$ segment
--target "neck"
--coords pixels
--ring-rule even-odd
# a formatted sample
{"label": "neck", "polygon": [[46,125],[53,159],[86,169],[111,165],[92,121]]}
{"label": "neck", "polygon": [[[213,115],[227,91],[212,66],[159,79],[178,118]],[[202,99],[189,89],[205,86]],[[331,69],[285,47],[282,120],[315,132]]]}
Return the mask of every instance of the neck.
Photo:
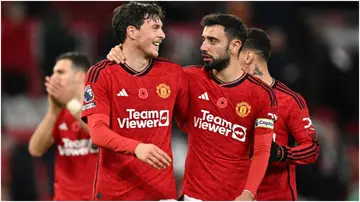
{"label": "neck", "polygon": [[255,62],[255,64],[252,70],[250,71],[252,76],[256,77],[260,79],[268,85],[270,86],[272,84],[273,80],[273,79],[270,74],[268,70],[268,68],[267,63],[263,62]]}
{"label": "neck", "polygon": [[132,44],[126,43],[123,44],[123,49],[122,49],[126,59],[126,64],[130,66],[133,69],[139,72],[145,69],[148,64],[149,64],[149,58],[145,56],[143,52],[136,48],[136,46]]}
{"label": "neck", "polygon": [[230,62],[229,66],[222,70],[221,71],[213,70],[214,75],[219,79],[224,82],[230,82],[234,81],[240,77],[244,74],[244,72],[240,67],[238,60],[230,60]]}

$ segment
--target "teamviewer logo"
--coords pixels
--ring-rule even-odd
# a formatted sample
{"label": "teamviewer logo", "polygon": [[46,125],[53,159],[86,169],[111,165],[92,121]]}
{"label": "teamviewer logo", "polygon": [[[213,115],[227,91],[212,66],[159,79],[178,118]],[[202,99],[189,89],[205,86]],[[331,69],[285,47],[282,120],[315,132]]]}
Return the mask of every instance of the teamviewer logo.
{"label": "teamviewer logo", "polygon": [[169,126],[169,110],[160,110],[159,116],[160,114],[159,121],[159,126]]}

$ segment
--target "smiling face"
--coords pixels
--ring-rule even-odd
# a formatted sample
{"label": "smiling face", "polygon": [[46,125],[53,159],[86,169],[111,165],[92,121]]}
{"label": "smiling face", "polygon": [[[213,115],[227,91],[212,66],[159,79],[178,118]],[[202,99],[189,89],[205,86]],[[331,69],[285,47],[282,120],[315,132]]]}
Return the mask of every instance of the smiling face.
{"label": "smiling face", "polygon": [[205,26],[202,35],[202,44],[200,48],[203,57],[204,63],[205,68],[209,70],[214,69],[220,71],[226,68],[230,63],[229,45],[229,41],[227,37],[223,26],[219,25],[214,25],[210,26]]}
{"label": "smiling face", "polygon": [[136,40],[136,46],[145,53],[145,55],[149,57],[154,58],[158,57],[159,53],[159,47],[161,43],[165,38],[165,34],[162,29],[163,25],[162,21],[158,18],[154,17],[153,18],[149,18],[144,20],[144,22],[141,26],[140,29],[136,30],[135,36]]}

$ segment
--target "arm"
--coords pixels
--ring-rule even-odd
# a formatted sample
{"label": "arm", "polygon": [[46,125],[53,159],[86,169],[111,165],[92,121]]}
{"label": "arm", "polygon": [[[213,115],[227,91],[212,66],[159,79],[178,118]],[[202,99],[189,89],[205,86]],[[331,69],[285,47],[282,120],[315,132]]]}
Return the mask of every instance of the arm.
{"label": "arm", "polygon": [[[320,147],[316,137],[316,132],[312,124],[307,106],[306,104],[302,107],[298,105],[294,100],[290,107],[289,115],[287,121],[287,126],[290,132],[299,146],[292,147],[286,146],[280,146],[273,142],[272,150],[271,161],[276,162],[276,161],[287,162],[291,164],[299,164],[299,165],[315,163],[319,155]],[[303,99],[303,104],[305,101]]]}
{"label": "arm", "polygon": [[271,95],[272,99],[269,98],[269,93],[266,98],[264,94],[259,100],[259,106],[263,106],[260,113],[257,117],[255,124],[254,135],[254,151],[248,175],[246,183],[242,195],[235,200],[253,200],[259,186],[265,174],[268,165],[268,161],[270,154],[270,149],[272,140],[272,136],[274,127],[274,121],[271,115],[276,113],[277,107],[277,103],[275,94],[271,89]]}
{"label": "arm", "polygon": [[180,81],[180,89],[176,99],[175,105],[174,116],[175,114],[175,119],[177,122],[178,126],[182,131],[186,132],[186,128],[188,119],[189,97],[188,92],[188,80],[184,71],[181,72]]}
{"label": "arm", "polygon": [[28,147],[29,153],[33,156],[39,157],[43,155],[54,143],[53,132],[54,127],[59,114],[60,114],[61,108],[57,107],[50,96],[48,96],[49,98],[49,109],[45,116],[41,122],[38,126],[30,139],[29,145]]}

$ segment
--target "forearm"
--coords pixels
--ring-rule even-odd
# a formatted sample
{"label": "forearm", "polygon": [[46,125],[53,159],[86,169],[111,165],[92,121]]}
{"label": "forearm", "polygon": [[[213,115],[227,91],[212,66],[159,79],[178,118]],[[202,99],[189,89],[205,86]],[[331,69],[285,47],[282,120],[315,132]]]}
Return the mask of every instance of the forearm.
{"label": "forearm", "polygon": [[317,140],[315,134],[305,134],[295,133],[293,134],[299,145],[294,147],[285,146],[281,146],[274,142],[272,144],[270,162],[285,162],[291,164],[299,165],[310,164],[315,163],[319,155],[320,150],[320,146]]}
{"label": "forearm", "polygon": [[260,135],[262,136],[257,137],[257,139],[254,144],[254,152],[251,163],[246,184],[244,190],[248,190],[254,197],[256,194],[256,192],[262,180],[265,175],[268,164],[268,160],[270,155],[270,149],[271,145],[272,133],[269,133],[265,134]]}
{"label": "forearm", "polygon": [[126,138],[116,133],[109,128],[108,124],[108,120],[109,118],[105,115],[99,114],[89,115],[88,120],[89,130],[91,138],[94,144],[100,147],[105,148],[112,151],[125,154],[134,154],[135,149],[140,142],[136,140],[128,138]]}
{"label": "forearm", "polygon": [[58,116],[60,112],[58,111],[48,111],[41,123],[38,126],[32,136],[29,143],[29,151],[32,156],[42,156],[49,148],[54,142],[53,135],[52,137],[53,128],[56,122]]}
{"label": "forearm", "polygon": [[291,164],[296,164],[300,165],[309,164],[315,163],[319,155],[320,147],[320,146],[317,141],[312,141],[314,142],[309,142],[303,143],[297,146],[292,148],[288,147],[287,146],[283,147],[285,151],[285,158],[284,160],[289,162]]}

